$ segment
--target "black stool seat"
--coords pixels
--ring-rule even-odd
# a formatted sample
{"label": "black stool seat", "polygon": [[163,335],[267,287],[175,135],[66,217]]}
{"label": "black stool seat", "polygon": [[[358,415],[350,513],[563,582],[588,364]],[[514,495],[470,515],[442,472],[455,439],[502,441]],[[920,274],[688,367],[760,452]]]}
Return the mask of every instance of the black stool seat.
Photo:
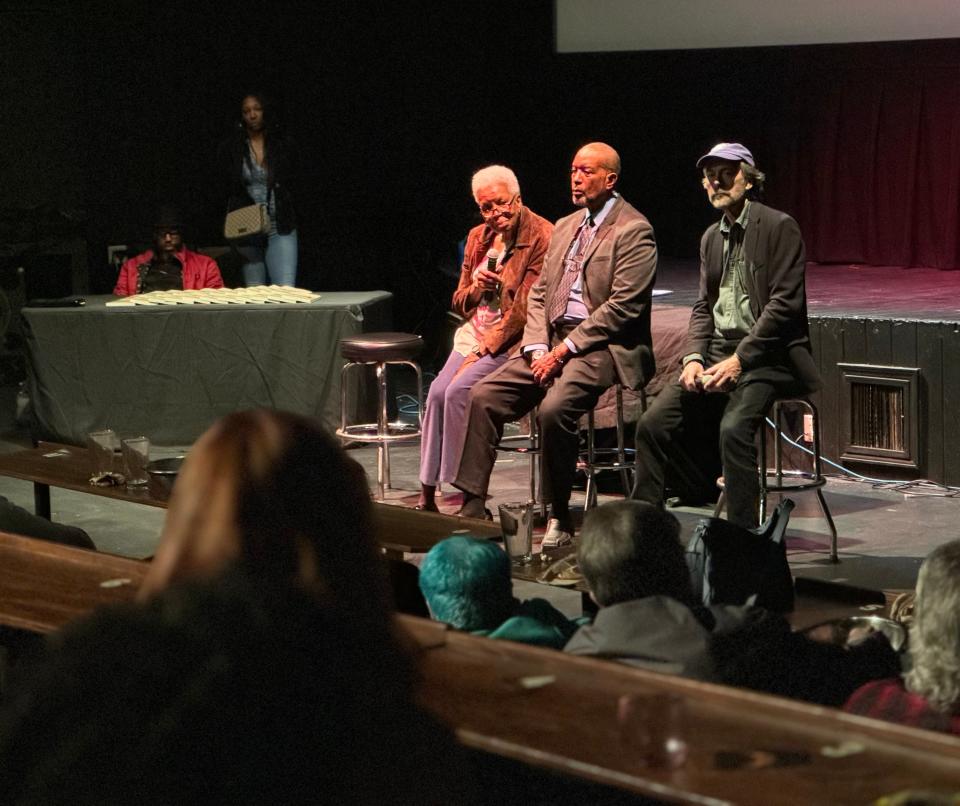
{"label": "black stool seat", "polygon": [[340,340],[341,354],[343,358],[355,362],[383,362],[411,360],[421,352],[423,345],[422,337],[415,334],[399,332],[380,332],[378,333],[364,333]]}

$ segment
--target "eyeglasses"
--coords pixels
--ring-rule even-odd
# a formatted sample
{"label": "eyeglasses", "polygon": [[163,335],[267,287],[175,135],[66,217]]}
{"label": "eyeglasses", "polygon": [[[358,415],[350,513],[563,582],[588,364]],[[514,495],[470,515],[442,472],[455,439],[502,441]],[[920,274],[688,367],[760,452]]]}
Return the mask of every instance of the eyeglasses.
{"label": "eyeglasses", "polygon": [[495,204],[491,202],[486,202],[479,206],[479,211],[482,218],[486,219],[494,217],[510,209],[518,197],[519,194],[513,196],[510,200],[505,203],[501,203]]}

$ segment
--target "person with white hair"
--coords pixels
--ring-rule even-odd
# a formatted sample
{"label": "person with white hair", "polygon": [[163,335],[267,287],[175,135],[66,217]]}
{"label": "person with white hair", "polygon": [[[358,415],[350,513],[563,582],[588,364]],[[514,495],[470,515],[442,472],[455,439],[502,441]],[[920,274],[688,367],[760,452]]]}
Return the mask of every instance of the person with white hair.
{"label": "person with white hair", "polygon": [[459,284],[453,296],[452,308],[466,320],[456,333],[452,350],[444,366],[430,386],[422,427],[420,477],[421,487],[418,509],[437,511],[435,492],[439,482],[452,482],[456,476],[465,436],[467,402],[473,385],[502,365],[518,342],[525,328],[528,293],[539,275],[553,228],[552,224],[522,204],[518,179],[512,170],[502,165],[490,165],[475,173],[472,180],[472,192],[483,222],[468,233]]}
{"label": "person with white hair", "polygon": [[925,560],[919,573],[913,619],[909,634],[910,670],[901,676],[868,683],[855,691],[843,708],[849,712],[920,728],[960,735],[960,539],[938,546]]}

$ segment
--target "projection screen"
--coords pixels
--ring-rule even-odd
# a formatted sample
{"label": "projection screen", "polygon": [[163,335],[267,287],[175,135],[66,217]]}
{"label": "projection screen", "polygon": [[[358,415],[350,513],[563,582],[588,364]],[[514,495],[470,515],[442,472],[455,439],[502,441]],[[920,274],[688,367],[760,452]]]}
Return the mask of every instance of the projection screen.
{"label": "projection screen", "polygon": [[567,0],[556,0],[556,46],[559,53],[607,51],[669,50],[954,38],[960,37],[960,0],[764,0]]}

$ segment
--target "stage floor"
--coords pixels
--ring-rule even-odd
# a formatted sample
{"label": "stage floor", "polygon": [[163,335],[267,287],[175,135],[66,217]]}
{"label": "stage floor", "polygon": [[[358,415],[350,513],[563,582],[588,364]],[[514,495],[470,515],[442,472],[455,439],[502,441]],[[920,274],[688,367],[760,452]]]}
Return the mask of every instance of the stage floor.
{"label": "stage floor", "polygon": [[[807,265],[806,279],[809,317],[860,317],[879,319],[960,322],[960,271],[948,271],[925,268],[903,268],[850,265],[827,265],[811,263]],[[689,306],[695,302],[698,291],[698,262],[693,260],[662,259],[659,266],[656,287],[673,293],[656,298],[658,303]]]}

